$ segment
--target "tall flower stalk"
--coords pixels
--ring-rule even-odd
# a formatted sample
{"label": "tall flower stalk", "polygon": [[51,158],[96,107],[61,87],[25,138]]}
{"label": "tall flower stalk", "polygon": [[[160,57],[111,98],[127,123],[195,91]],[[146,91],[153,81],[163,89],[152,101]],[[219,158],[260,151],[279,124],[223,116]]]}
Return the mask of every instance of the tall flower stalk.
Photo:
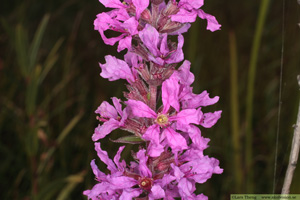
{"label": "tall flower stalk", "polygon": [[[128,91],[124,92],[125,101],[113,96],[111,103],[103,101],[96,111],[97,118],[100,122],[92,137],[98,157],[106,164],[110,174],[106,174],[100,171],[93,160],[91,166],[98,183],[91,189],[83,192],[91,200],[108,199],[137,199],[163,199],[170,200],[176,198],[187,200],[197,199],[201,200],[208,199],[204,194],[194,194],[196,187],[196,183],[203,184],[214,174],[220,174],[224,171],[219,166],[219,160],[204,155],[204,151],[208,146],[209,139],[202,137],[200,127],[211,128],[221,116],[221,111],[204,113],[201,108],[217,103],[220,97],[210,97],[206,90],[199,94],[194,94],[191,86],[194,81],[194,76],[190,71],[190,62],[184,59],[182,48],[184,43],[182,33],[187,32],[191,25],[196,20],[197,16],[207,21],[207,30],[214,31],[220,29],[221,25],[217,21],[214,16],[206,13],[201,9],[204,4],[203,0],[170,0],[166,2],[162,0],[128,0],[121,1],[117,0],[99,0],[103,5],[112,10],[98,14],[94,24],[95,29],[99,32],[105,44],[110,45],[118,43],[117,52],[127,50],[123,60],[110,55],[105,56],[105,63],[100,65],[101,71],[100,75],[110,81],[126,79]],[[101,149],[101,144],[99,140],[107,136],[115,129],[122,129],[133,135],[120,136],[117,142],[136,144],[140,145],[139,151],[132,154],[134,161],[127,165],[124,160],[120,161],[121,154],[125,146],[121,146],[113,159],[109,158],[107,152]],[[109,30],[120,34],[115,37],[108,37],[106,31]]]}

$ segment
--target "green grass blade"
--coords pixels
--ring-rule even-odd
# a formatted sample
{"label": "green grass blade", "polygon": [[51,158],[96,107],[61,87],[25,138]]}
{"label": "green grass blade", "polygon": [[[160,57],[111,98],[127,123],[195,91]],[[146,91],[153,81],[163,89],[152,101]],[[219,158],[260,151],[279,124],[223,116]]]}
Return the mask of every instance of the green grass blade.
{"label": "green grass blade", "polygon": [[58,60],[59,56],[57,54],[58,49],[59,49],[63,42],[63,39],[61,38],[56,42],[54,46],[50,52],[47,57],[42,71],[40,76],[39,77],[38,83],[41,84],[45,78],[56,62]]}
{"label": "green grass blade", "polygon": [[246,179],[247,181],[247,193],[253,193],[254,185],[253,174],[252,170],[253,160],[253,150],[252,146],[253,142],[253,132],[252,128],[253,112],[254,85],[255,81],[257,64],[258,57],[261,40],[268,8],[269,6],[270,0],[261,0],[259,15],[257,20],[255,33],[251,52],[248,76],[247,98],[246,101],[246,145],[245,143],[246,149],[246,155],[245,159],[246,168],[248,171],[248,175]]}
{"label": "green grass blade", "polygon": [[242,154],[240,143],[240,129],[239,124],[240,124],[239,120],[240,118],[239,113],[239,109],[238,90],[239,92],[238,83],[238,63],[237,48],[235,32],[229,32],[229,36],[230,68],[230,91],[231,113],[231,117],[232,141],[233,146],[234,164],[234,168],[235,188],[234,192],[236,193],[240,193],[241,191],[243,173],[241,163],[242,165],[242,157],[241,152]]}
{"label": "green grass blade", "polygon": [[58,138],[57,137],[57,142],[58,146],[60,145],[65,138],[71,131],[81,118],[83,116],[83,112],[80,112],[75,116],[73,118],[63,130],[60,134]]}
{"label": "green grass blade", "polygon": [[23,27],[20,24],[16,26],[15,37],[15,48],[17,56],[17,61],[19,65],[23,77],[27,77],[29,73],[29,69],[28,68],[29,64],[28,57],[28,39],[27,34]]}
{"label": "green grass blade", "polygon": [[43,18],[35,34],[29,50],[29,68],[30,72],[32,71],[37,61],[37,57],[38,51],[40,47],[41,42],[43,38],[50,16],[49,14],[46,14]]}

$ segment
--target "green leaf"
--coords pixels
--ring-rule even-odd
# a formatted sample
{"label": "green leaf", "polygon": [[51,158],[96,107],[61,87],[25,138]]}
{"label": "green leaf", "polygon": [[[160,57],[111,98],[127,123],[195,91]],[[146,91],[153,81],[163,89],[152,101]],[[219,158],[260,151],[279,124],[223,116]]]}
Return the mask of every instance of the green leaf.
{"label": "green leaf", "polygon": [[29,64],[28,57],[28,39],[27,34],[23,27],[20,24],[16,26],[15,39],[15,48],[17,56],[17,61],[18,63],[23,76],[24,77],[26,78],[27,77],[29,72],[28,68]]}
{"label": "green leaf", "polygon": [[50,16],[49,14],[46,14],[43,18],[36,32],[30,47],[29,54],[29,71],[31,72],[33,69],[37,61],[37,54],[40,47],[41,42],[44,35],[45,30],[49,20]]}
{"label": "green leaf", "polygon": [[61,37],[55,44],[50,52],[47,57],[41,74],[38,81],[39,83],[40,84],[41,84],[47,75],[49,71],[50,71],[58,59],[60,57],[57,54],[57,52],[59,48],[62,44],[63,43],[63,39]]}
{"label": "green leaf", "polygon": [[123,136],[125,137],[121,137],[116,140],[110,140],[117,143],[122,143],[135,144],[139,144],[144,142],[145,141],[140,138],[141,137],[134,136]]}

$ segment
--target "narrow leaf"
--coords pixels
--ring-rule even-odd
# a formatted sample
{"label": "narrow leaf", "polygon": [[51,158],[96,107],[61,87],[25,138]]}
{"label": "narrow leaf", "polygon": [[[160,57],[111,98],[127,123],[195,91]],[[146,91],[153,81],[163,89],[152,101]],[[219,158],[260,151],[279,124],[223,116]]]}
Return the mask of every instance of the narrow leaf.
{"label": "narrow leaf", "polygon": [[135,144],[139,144],[144,142],[145,141],[140,138],[141,137],[134,136],[123,136],[125,137],[121,137],[116,140],[110,140],[117,143],[122,143]]}
{"label": "narrow leaf", "polygon": [[29,53],[30,51],[29,58],[29,68],[30,72],[31,72],[37,61],[37,54],[40,47],[41,42],[44,35],[45,30],[49,20],[50,16],[49,14],[46,14],[43,18],[36,32],[31,45],[30,48]]}

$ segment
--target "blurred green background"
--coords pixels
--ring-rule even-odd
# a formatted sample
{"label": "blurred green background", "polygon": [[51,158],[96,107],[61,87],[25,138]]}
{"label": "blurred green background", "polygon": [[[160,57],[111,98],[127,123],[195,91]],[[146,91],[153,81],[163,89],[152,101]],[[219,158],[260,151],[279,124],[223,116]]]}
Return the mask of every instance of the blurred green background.
{"label": "blurred green background", "polygon": [[[98,62],[104,62],[104,56],[108,54],[122,57],[116,50],[116,46],[111,47],[104,44],[98,32],[93,30],[93,24],[96,14],[107,10],[98,1],[60,0],[47,1],[29,0],[7,0],[1,2],[0,13],[1,20],[0,29],[0,155],[1,159],[0,170],[0,199],[18,200],[38,199],[85,199],[81,191],[91,188],[96,182],[89,165],[91,160],[97,158],[91,138],[94,129],[97,125],[94,112],[103,100],[109,101],[112,96],[123,98],[122,93],[125,89],[123,81],[108,82],[99,76]],[[300,21],[300,8],[296,0],[286,1],[284,8],[282,1],[259,0],[245,1],[227,0],[229,1],[206,1],[203,9],[216,17],[222,26],[222,30],[213,33],[205,30],[206,22],[199,19],[185,35],[184,56],[192,62],[192,70],[195,75],[194,92],[199,93],[205,89],[213,96],[221,96],[217,105],[206,107],[205,111],[223,110],[222,117],[214,127],[206,130],[202,128],[202,135],[211,139],[210,146],[204,153],[220,160],[221,165],[225,172],[221,175],[215,175],[203,185],[199,185],[198,191],[207,195],[212,200],[227,200],[232,193],[272,193],[275,187],[275,193],[280,193],[287,165],[300,96],[296,78],[300,71],[300,29],[298,25]],[[283,63],[282,94],[276,176],[274,181],[274,162],[276,150],[276,140],[281,60]],[[291,193],[300,193],[300,169],[299,164],[291,187]],[[104,149],[109,151],[109,155],[113,156],[119,146],[106,139],[102,141]],[[122,157],[129,157],[132,146],[128,146]],[[284,54],[281,58],[283,32],[284,34]],[[118,137],[122,132],[114,131],[112,137]],[[97,160],[98,165],[105,171],[105,165]],[[285,25],[282,33],[283,20]],[[285,13],[284,19],[282,13],[284,9]]]}

